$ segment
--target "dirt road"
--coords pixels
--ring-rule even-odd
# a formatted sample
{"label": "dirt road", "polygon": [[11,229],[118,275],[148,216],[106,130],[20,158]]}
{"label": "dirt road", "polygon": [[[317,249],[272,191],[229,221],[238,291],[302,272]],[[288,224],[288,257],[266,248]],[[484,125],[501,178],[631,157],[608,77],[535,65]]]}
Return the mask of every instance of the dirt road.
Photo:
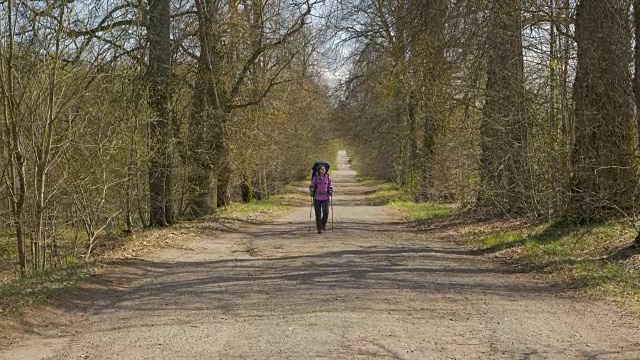
{"label": "dirt road", "polygon": [[320,235],[310,231],[309,208],[298,208],[278,221],[254,225],[211,235],[203,234],[185,241],[184,249],[166,249],[152,253],[147,260],[124,261],[113,265],[113,274],[103,278],[104,288],[76,295],[67,307],[83,320],[66,326],[55,326],[38,337],[0,353],[2,359],[428,359],[640,359],[640,332],[638,320],[608,305],[576,298],[562,289],[490,263],[447,240],[451,233],[444,230],[419,231],[395,219],[382,207],[366,206],[366,188],[355,182],[355,173],[349,169],[345,153],[341,153],[338,170],[332,173],[336,186],[334,231]]}

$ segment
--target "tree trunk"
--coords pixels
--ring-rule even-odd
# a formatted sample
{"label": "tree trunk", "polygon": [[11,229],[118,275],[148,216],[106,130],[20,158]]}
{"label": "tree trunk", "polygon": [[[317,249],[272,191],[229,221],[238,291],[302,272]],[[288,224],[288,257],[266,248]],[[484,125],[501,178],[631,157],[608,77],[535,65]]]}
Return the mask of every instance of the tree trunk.
{"label": "tree trunk", "polygon": [[149,44],[149,104],[154,114],[154,119],[150,121],[149,130],[149,139],[150,155],[149,164],[150,226],[166,226],[173,223],[174,217],[172,198],[171,133],[169,104],[170,100],[171,50],[170,27],[170,0],[149,0],[149,19],[147,29],[147,33]]}
{"label": "tree trunk", "polygon": [[634,59],[635,71],[633,81],[633,88],[635,97],[636,113],[636,122],[637,140],[640,147],[640,0],[634,0],[633,6],[634,18],[635,42],[634,55]]}
{"label": "tree trunk", "polygon": [[195,218],[211,214],[216,210],[216,200],[217,196],[214,173],[214,153],[212,141],[216,137],[210,133],[209,124],[212,117],[207,94],[211,86],[207,79],[210,75],[205,68],[199,72],[197,86],[201,91],[196,92],[194,102],[194,111],[191,115],[189,124],[188,157],[187,195],[185,217],[190,218]]}
{"label": "tree trunk", "polygon": [[241,182],[240,186],[240,190],[241,200],[243,203],[247,203],[251,202],[254,198],[254,194],[253,190],[252,181],[245,177]]}
{"label": "tree trunk", "polygon": [[21,273],[24,274],[26,270],[26,254],[24,236],[24,223],[23,216],[26,194],[25,165],[24,155],[20,139],[18,121],[16,111],[16,103],[14,89],[14,61],[13,2],[7,3],[7,29],[10,29],[8,38],[9,44],[7,54],[4,58],[3,69],[5,82],[2,86],[2,93],[4,113],[6,141],[8,153],[10,186],[12,191],[11,202],[11,224],[15,230],[18,250],[18,260]]}
{"label": "tree trunk", "polygon": [[578,3],[576,18],[576,36],[578,61],[574,88],[576,135],[572,159],[573,171],[571,211],[580,218],[599,218],[632,208],[636,176],[632,163],[634,147],[633,139],[637,124],[633,118],[632,79],[629,65],[632,61],[631,28],[629,21],[629,3],[625,0],[583,0]]}
{"label": "tree trunk", "polygon": [[481,187],[478,196],[478,206],[506,213],[526,212],[531,196],[527,152],[530,123],[526,110],[524,80],[524,71],[522,41],[522,28],[520,0],[495,0],[492,5],[490,30],[488,36],[488,53],[486,97],[481,126],[481,161],[480,165]]}
{"label": "tree trunk", "polygon": [[421,51],[424,57],[422,73],[424,74],[423,85],[424,100],[422,104],[422,110],[424,121],[422,131],[422,144],[421,201],[436,200],[436,176],[437,166],[435,157],[436,141],[443,111],[444,84],[446,80],[445,35],[447,4],[447,0],[430,0],[428,5],[424,10],[423,22],[425,30],[422,35],[424,39]]}
{"label": "tree trunk", "polygon": [[222,126],[220,130],[220,134],[215,144],[216,166],[217,182],[216,180],[217,190],[217,207],[222,207],[228,205],[230,201],[231,172],[230,155],[226,133],[225,126],[227,122],[228,114],[224,114],[220,121]]}
{"label": "tree trunk", "polygon": [[222,47],[219,31],[217,1],[213,0],[195,0],[198,14],[198,28],[200,47],[196,85],[197,90],[194,101],[194,110],[190,118],[189,131],[189,191],[186,216],[192,218],[210,214],[214,212],[218,205],[225,205],[220,200],[228,191],[229,182],[225,176],[229,176],[227,169],[228,154],[224,129],[228,115],[226,111],[227,100],[221,79],[222,75]]}
{"label": "tree trunk", "polygon": [[405,181],[408,185],[410,193],[414,198],[414,200],[418,200],[419,194],[419,189],[416,189],[416,163],[420,157],[418,153],[417,135],[416,128],[417,130],[416,107],[416,97],[414,92],[412,91],[408,97],[407,105],[408,133],[406,139],[407,143],[406,168],[405,172],[406,174]]}

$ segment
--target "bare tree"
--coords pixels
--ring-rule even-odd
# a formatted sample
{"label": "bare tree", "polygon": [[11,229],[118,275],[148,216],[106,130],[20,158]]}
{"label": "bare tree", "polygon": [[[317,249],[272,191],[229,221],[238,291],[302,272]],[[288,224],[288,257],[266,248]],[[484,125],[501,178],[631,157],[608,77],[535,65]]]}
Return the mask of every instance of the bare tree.
{"label": "bare tree", "polygon": [[528,169],[528,153],[530,126],[525,96],[524,71],[522,43],[522,24],[520,2],[515,0],[494,0],[490,12],[490,29],[487,35],[487,53],[488,59],[486,93],[481,130],[482,154],[480,165],[482,184],[478,198],[479,205],[508,212],[516,211],[523,212],[527,207],[531,181]]}
{"label": "bare tree", "polygon": [[636,125],[638,133],[638,143],[640,146],[640,112],[637,110],[640,109],[640,41],[638,41],[640,38],[640,0],[634,0],[633,5],[633,11],[634,35],[634,69],[635,71],[633,81],[633,89],[635,97],[636,117]]}
{"label": "bare tree", "polygon": [[631,32],[628,1],[622,0],[607,1],[581,0],[578,4],[576,22],[576,34],[578,62],[574,90],[576,125],[576,135],[572,161],[574,178],[573,182],[572,211],[574,215],[583,218],[597,217],[607,213],[630,210],[632,206],[636,175],[632,162],[634,150],[634,135],[637,131],[637,124],[634,120],[632,93],[632,78],[629,66],[632,62]]}
{"label": "bare tree", "polygon": [[172,54],[170,32],[170,0],[149,0],[149,18],[147,26],[147,34],[149,45],[149,105],[153,112],[154,119],[149,123],[149,136],[150,158],[149,162],[150,226],[164,226],[172,224],[174,220],[172,192],[171,121],[169,108],[171,87],[170,83]]}
{"label": "bare tree", "polygon": [[15,230],[17,243],[20,269],[23,274],[26,269],[26,257],[24,235],[24,221],[23,216],[26,193],[26,182],[23,146],[20,136],[20,124],[17,111],[17,95],[15,91],[15,31],[15,9],[11,1],[4,4],[6,8],[7,22],[7,33],[2,36],[8,39],[8,46],[0,47],[0,52],[2,63],[0,74],[2,78],[0,83],[2,92],[0,94],[3,100],[4,127],[6,146],[8,153],[7,163],[2,172],[4,179],[7,181],[11,204],[11,223]]}
{"label": "bare tree", "polygon": [[[415,73],[419,74],[422,98],[420,103],[422,107],[421,112],[424,118],[423,125],[421,187],[418,200],[438,200],[436,181],[438,172],[442,170],[438,168],[438,160],[436,156],[436,145],[439,129],[441,129],[447,101],[446,87],[448,83],[446,51],[447,47],[446,38],[447,0],[432,0],[420,11],[411,14],[411,16],[418,16],[419,22],[413,32],[417,34],[413,40],[414,47],[412,56],[421,60],[415,66]],[[420,9],[419,5],[414,7]]]}
{"label": "bare tree", "polygon": [[[259,34],[252,34],[249,46],[245,51],[232,53],[235,49],[223,48],[223,41],[231,41],[222,35],[221,6],[217,0],[197,0],[196,4],[198,16],[198,29],[200,48],[198,59],[198,77],[196,81],[197,90],[190,125],[190,148],[189,195],[187,203],[187,214],[192,217],[209,214],[229,202],[230,170],[230,155],[226,132],[232,111],[259,103],[274,86],[280,72],[276,73],[263,91],[256,98],[238,103],[239,97],[255,64],[266,51],[283,47],[304,28],[307,19],[317,2],[306,1],[299,3],[292,3],[291,11],[299,13],[292,17],[286,28],[280,32],[267,29],[262,26],[252,27],[253,31],[260,30]],[[250,6],[243,8],[254,16],[265,16],[266,8],[261,1],[253,1]],[[237,3],[230,3],[228,11],[230,15],[239,12]],[[239,54],[241,59],[239,66],[227,63],[228,59],[236,59]]]}

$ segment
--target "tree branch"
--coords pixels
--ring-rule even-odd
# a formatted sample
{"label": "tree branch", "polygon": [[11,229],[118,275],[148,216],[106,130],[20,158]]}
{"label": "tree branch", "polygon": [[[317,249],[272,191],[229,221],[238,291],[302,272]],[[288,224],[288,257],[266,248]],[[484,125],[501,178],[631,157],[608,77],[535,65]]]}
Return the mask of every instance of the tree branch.
{"label": "tree branch", "polygon": [[[314,5],[318,3],[318,0],[312,3],[308,0],[306,0],[307,9],[296,19],[293,27],[286,32],[281,38],[273,42],[261,46],[254,50],[251,56],[247,59],[231,90],[229,98],[229,104],[232,103],[239,92],[244,81],[251,67],[257,60],[262,53],[271,48],[274,48],[284,43],[291,37],[303,29],[307,18],[311,12]],[[232,105],[226,106],[226,111],[232,110]]]}
{"label": "tree branch", "polygon": [[303,47],[301,47],[298,51],[291,56],[288,60],[274,75],[270,80],[268,87],[263,91],[259,98],[244,104],[231,104],[229,107],[229,111],[234,109],[243,108],[259,104],[268,94],[273,87],[280,84],[292,81],[292,80],[281,81],[277,82],[275,81],[279,76],[285,68],[287,68]]}
{"label": "tree branch", "polygon": [[95,34],[116,28],[121,27],[127,26],[138,25],[138,21],[134,19],[125,19],[123,20],[119,20],[112,23],[107,24],[99,25],[94,28],[87,30],[83,31],[77,30],[70,30],[69,33],[70,36],[80,37],[85,36],[95,36]]}
{"label": "tree branch", "polygon": [[197,16],[198,14],[199,13],[195,10],[189,10],[181,12],[171,15],[172,20],[173,19],[181,17],[190,15],[194,15]]}

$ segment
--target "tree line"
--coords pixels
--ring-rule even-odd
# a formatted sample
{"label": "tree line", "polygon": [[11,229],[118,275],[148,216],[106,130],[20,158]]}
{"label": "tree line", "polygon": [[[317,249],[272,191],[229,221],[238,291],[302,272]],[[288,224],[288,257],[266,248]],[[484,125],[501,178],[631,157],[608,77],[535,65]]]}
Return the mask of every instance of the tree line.
{"label": "tree line", "polygon": [[99,1],[77,0],[43,0],[35,1],[0,1],[0,107],[2,111],[0,138],[0,240],[15,242],[17,268],[23,273],[59,266],[80,257],[86,258],[111,234],[129,233],[140,228],[171,225],[179,219],[192,219],[212,214],[231,201],[247,201],[266,198],[291,181],[304,179],[313,160],[335,153],[328,137],[327,119],[331,108],[328,88],[320,75],[318,49],[323,41],[321,33],[315,31],[311,16],[321,2],[308,0],[135,0]]}
{"label": "tree line", "polygon": [[625,0],[423,0],[357,0],[341,6],[342,15],[334,24],[348,50],[348,76],[342,87],[335,122],[346,129],[345,140],[351,147],[363,174],[398,182],[417,201],[452,201],[497,215],[519,215],[549,218],[569,217],[580,222],[617,217],[636,218],[638,203],[640,72],[640,2]]}

